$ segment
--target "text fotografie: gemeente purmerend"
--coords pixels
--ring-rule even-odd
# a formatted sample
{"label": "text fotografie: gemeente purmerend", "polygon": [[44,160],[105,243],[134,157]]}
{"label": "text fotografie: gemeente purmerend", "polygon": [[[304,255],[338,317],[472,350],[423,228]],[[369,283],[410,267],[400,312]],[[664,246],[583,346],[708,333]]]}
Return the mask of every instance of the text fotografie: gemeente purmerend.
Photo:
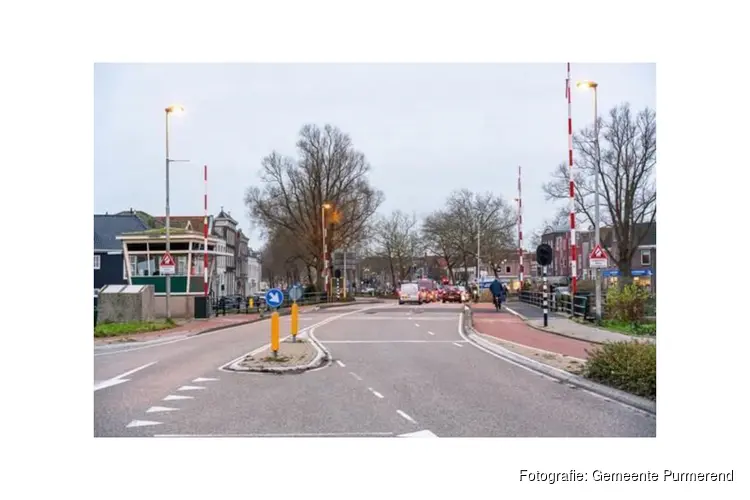
{"label": "text fotografie: gemeente purmerend", "polygon": [[660,481],[679,482],[733,482],[733,470],[728,472],[677,472],[667,469],[661,473],[652,471],[640,472],[611,472],[596,470],[590,473],[573,470],[565,472],[548,472],[520,470],[520,482],[542,482],[552,484],[559,482],[585,482],[589,481],[600,482],[656,482]]}

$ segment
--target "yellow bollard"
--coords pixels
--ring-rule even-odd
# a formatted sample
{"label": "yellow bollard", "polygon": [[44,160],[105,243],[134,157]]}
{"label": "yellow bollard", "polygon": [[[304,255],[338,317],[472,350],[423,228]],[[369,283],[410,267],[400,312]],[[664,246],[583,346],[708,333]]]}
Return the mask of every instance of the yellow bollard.
{"label": "yellow bollard", "polygon": [[254,301],[252,297],[250,298],[249,299],[249,307],[251,310],[254,306]]}
{"label": "yellow bollard", "polygon": [[291,307],[291,333],[293,337],[293,342],[296,342],[296,336],[298,332],[298,323],[299,307],[295,301]]}
{"label": "yellow bollard", "polygon": [[273,356],[276,357],[279,349],[279,341],[280,343],[279,334],[279,322],[280,320],[278,312],[273,312],[271,318],[271,348],[273,352]]}

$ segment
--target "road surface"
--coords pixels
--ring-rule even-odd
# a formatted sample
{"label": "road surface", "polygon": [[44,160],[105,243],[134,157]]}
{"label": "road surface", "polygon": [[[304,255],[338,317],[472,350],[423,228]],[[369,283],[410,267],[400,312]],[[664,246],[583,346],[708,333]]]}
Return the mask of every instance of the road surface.
{"label": "road surface", "polygon": [[[405,306],[388,303],[351,306],[302,314],[300,328],[307,328],[331,353],[334,359],[327,367],[297,375],[235,373],[219,370],[227,363],[268,342],[269,322],[262,322],[161,344],[129,345],[108,351],[95,350],[95,436],[245,436],[482,437],[529,436],[552,437],[575,436],[655,436],[655,417],[559,383],[490,355],[467,342],[459,328],[461,307],[452,303]],[[288,318],[282,318],[282,332],[288,331]]]}

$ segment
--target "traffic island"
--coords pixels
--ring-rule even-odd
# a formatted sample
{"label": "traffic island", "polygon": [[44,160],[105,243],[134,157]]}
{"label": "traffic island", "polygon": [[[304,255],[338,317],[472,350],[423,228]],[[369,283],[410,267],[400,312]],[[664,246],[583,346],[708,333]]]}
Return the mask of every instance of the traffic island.
{"label": "traffic island", "polygon": [[299,338],[295,341],[289,338],[279,343],[279,350],[275,354],[270,345],[265,346],[262,350],[253,352],[242,359],[230,365],[226,369],[239,372],[250,372],[280,374],[295,374],[321,367],[330,360],[326,351],[313,340],[308,338]]}

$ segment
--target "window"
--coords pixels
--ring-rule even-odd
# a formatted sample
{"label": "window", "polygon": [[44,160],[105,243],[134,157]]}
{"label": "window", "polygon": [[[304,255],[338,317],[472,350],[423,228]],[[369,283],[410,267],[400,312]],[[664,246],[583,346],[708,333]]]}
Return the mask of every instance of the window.
{"label": "window", "polygon": [[97,254],[94,254],[94,270],[99,270],[101,265],[101,256]]}
{"label": "window", "polygon": [[642,266],[651,266],[651,255],[650,250],[641,250],[640,253],[640,262]]}
{"label": "window", "polygon": [[506,274],[510,274],[511,272],[511,266],[506,266],[505,271]]}

